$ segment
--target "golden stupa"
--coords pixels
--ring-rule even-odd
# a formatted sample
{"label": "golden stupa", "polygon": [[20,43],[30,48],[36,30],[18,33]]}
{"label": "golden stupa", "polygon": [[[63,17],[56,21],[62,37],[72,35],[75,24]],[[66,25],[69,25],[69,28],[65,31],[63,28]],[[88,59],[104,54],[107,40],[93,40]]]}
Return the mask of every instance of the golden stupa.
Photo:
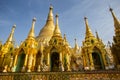
{"label": "golden stupa", "polygon": [[[32,72],[58,72],[58,75],[60,75],[59,72],[71,72],[71,73],[66,73],[64,74],[71,75],[75,75],[73,74],[83,77],[85,77],[84,73],[80,74],[73,73],[72,72],[77,71],[77,72],[88,71],[98,71],[103,70],[101,71],[112,70],[119,70],[120,68],[120,22],[116,17],[112,9],[110,8],[113,17],[114,23],[115,32],[115,36],[113,36],[113,42],[111,46],[109,41],[107,47],[100,38],[97,32],[95,37],[93,33],[89,26],[87,17],[84,18],[85,24],[86,29],[85,38],[82,43],[82,47],[77,44],[77,39],[75,39],[75,45],[74,47],[70,47],[69,43],[65,34],[63,37],[60,30],[59,21],[59,17],[57,13],[56,15],[55,24],[54,21],[53,8],[54,7],[50,6],[48,15],[45,26],[41,29],[39,34],[36,38],[34,31],[35,26],[36,18],[33,18],[32,23],[32,25],[27,37],[26,38],[20,45],[20,46],[15,47],[13,40],[14,32],[16,25],[13,26],[10,34],[7,40],[4,44],[0,43],[0,71],[1,73],[5,72],[9,73],[10,72],[17,72],[19,73],[28,72],[32,74]],[[104,72],[102,76],[102,74],[97,74],[102,77],[105,75],[111,75]],[[118,77],[119,73],[114,73],[116,74],[110,74]],[[71,78],[67,79],[68,80],[72,80],[72,76],[68,76]],[[42,78],[42,80],[49,80],[50,76],[49,77],[49,79],[45,78],[45,79]],[[98,73],[96,72],[97,73],[93,73],[93,77],[94,76]],[[34,73],[32,79],[37,75],[35,74],[34,76]],[[65,77],[65,76],[61,74],[61,75]],[[73,80],[77,80],[79,79],[75,79]],[[46,74],[48,75],[51,75],[50,74]],[[55,75],[56,74],[51,74],[53,75]],[[38,77],[42,75],[38,74],[40,75]]]}

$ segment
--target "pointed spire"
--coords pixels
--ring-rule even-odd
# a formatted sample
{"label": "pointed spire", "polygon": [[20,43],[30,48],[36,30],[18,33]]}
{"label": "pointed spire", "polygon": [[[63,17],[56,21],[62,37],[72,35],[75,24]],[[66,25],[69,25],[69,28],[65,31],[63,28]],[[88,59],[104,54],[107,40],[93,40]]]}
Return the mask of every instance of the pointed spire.
{"label": "pointed spire", "polygon": [[66,34],[64,34],[64,42],[66,45],[67,41]]}
{"label": "pointed spire", "polygon": [[64,34],[64,40],[67,41],[66,36],[66,34]]}
{"label": "pointed spire", "polygon": [[107,47],[111,47],[111,42],[109,41],[108,40]]}
{"label": "pointed spire", "polygon": [[28,35],[28,39],[30,37],[35,37],[34,31],[35,21],[36,23],[36,18],[33,18],[32,22],[32,26]]}
{"label": "pointed spire", "polygon": [[54,36],[57,36],[55,35],[60,36],[61,36],[61,32],[59,28],[58,19],[58,14],[56,14],[56,23],[54,32]]}
{"label": "pointed spire", "polygon": [[86,38],[89,37],[94,36],[91,31],[90,27],[89,26],[87,17],[84,17],[86,28]]}
{"label": "pointed spire", "polygon": [[12,28],[11,32],[7,40],[7,42],[12,42],[13,40],[14,31],[16,27],[15,23]]}
{"label": "pointed spire", "polygon": [[77,42],[77,39],[75,39],[75,45],[74,49],[77,50],[79,49]]}
{"label": "pointed spire", "polygon": [[99,41],[100,40],[97,30],[96,32],[96,37],[98,40]]}
{"label": "pointed spire", "polygon": [[70,47],[66,37],[66,34],[64,34],[64,44],[65,44]]}
{"label": "pointed spire", "polygon": [[53,7],[54,6],[50,5],[48,16],[47,21],[49,21],[53,20]]}
{"label": "pointed spire", "polygon": [[114,23],[114,27],[118,29],[119,27],[120,29],[120,22],[116,17],[114,13],[112,8],[109,9],[113,17]]}

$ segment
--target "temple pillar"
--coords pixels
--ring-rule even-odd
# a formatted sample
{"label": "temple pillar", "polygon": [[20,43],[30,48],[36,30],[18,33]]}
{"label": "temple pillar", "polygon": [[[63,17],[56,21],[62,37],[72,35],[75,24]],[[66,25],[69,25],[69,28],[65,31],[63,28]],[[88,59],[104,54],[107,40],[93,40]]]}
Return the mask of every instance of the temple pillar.
{"label": "temple pillar", "polygon": [[27,72],[31,72],[32,65],[33,61],[33,55],[31,54],[29,54],[28,62],[28,66],[27,66],[28,68]]}
{"label": "temple pillar", "polygon": [[86,63],[85,70],[89,70],[89,66],[90,68],[89,63],[89,58],[88,57],[89,55],[88,48],[85,53],[85,59]]}
{"label": "temple pillar", "polygon": [[22,68],[22,72],[24,72],[27,65],[28,59],[28,55],[27,53],[25,57],[24,66]]}
{"label": "temple pillar", "polygon": [[2,66],[4,57],[4,55],[1,55],[0,60],[0,66]]}
{"label": "temple pillar", "polygon": [[17,61],[18,55],[15,55],[15,58],[13,64],[13,68],[15,66]]}
{"label": "temple pillar", "polygon": [[50,63],[50,54],[48,52],[47,57],[47,64],[49,67]]}
{"label": "temple pillar", "polygon": [[86,66],[86,62],[84,54],[83,56],[83,64],[84,68]]}
{"label": "temple pillar", "polygon": [[92,53],[89,54],[90,62],[90,69],[93,70],[95,69],[94,66],[93,62]]}
{"label": "temple pillar", "polygon": [[103,52],[102,56],[105,69],[108,69],[107,62],[106,64],[106,59],[104,54]]}
{"label": "temple pillar", "polygon": [[60,60],[62,63],[62,53],[60,53]]}
{"label": "temple pillar", "polygon": [[28,58],[28,54],[26,54],[25,59],[24,65],[26,68]]}
{"label": "temple pillar", "polygon": [[18,55],[15,55],[15,57],[13,63],[11,70],[13,72],[15,72],[16,66],[17,62],[16,64],[18,57]]}
{"label": "temple pillar", "polygon": [[2,71],[4,66],[3,65],[4,56],[3,54],[0,58],[0,71]]}
{"label": "temple pillar", "polygon": [[70,65],[69,54],[67,52],[66,56],[67,62],[67,69],[68,67],[67,71],[70,71]]}
{"label": "temple pillar", "polygon": [[32,67],[32,71],[34,71],[36,60],[36,55],[33,55],[33,62]]}
{"label": "temple pillar", "polygon": [[40,65],[43,65],[43,62],[44,56],[42,51],[41,60]]}
{"label": "temple pillar", "polygon": [[13,65],[13,57],[11,57],[10,66],[9,64],[10,70],[10,72]]}

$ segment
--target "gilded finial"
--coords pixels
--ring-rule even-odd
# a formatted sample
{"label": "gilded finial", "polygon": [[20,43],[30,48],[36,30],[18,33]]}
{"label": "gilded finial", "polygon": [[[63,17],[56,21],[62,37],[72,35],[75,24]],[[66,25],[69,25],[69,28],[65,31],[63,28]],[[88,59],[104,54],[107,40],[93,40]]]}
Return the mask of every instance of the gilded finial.
{"label": "gilded finial", "polygon": [[98,32],[96,30],[96,37],[99,41],[100,39],[98,35]]}
{"label": "gilded finial", "polygon": [[77,43],[77,39],[75,37],[74,41],[75,39],[75,48],[74,46],[75,53],[79,48]]}
{"label": "gilded finial", "polygon": [[112,8],[109,9],[112,13],[113,9]]}
{"label": "gilded finial", "polygon": [[64,34],[64,40],[67,41],[66,36],[66,34]]}
{"label": "gilded finial", "polygon": [[116,17],[114,13],[112,8],[111,8],[109,9],[113,17],[114,22],[114,26],[116,30],[117,29],[120,28],[119,24],[120,26],[120,22]]}
{"label": "gilded finial", "polygon": [[70,47],[66,37],[66,34],[64,34],[64,41],[66,45]]}
{"label": "gilded finial", "polygon": [[75,46],[77,43],[77,39],[75,37],[74,41],[75,39]]}
{"label": "gilded finial", "polygon": [[16,28],[16,24],[15,25],[14,23],[13,28]]}
{"label": "gilded finial", "polygon": [[88,37],[93,36],[93,35],[90,28],[88,24],[88,20],[87,17],[84,17],[86,28],[86,37]]}
{"label": "gilded finial", "polygon": [[12,28],[11,32],[7,40],[7,42],[9,42],[13,41],[13,39],[14,31],[16,27],[15,23]]}
{"label": "gilded finial", "polygon": [[48,16],[47,21],[52,21],[53,19],[53,11],[52,13],[53,9],[53,7],[54,6],[50,5]]}
{"label": "gilded finial", "polygon": [[77,43],[77,39],[75,37],[74,41],[75,39],[75,47]]}
{"label": "gilded finial", "polygon": [[36,18],[34,16],[33,21],[37,22],[36,21]]}
{"label": "gilded finial", "polygon": [[64,34],[64,38],[66,38],[66,34]]}
{"label": "gilded finial", "polygon": [[56,23],[54,32],[54,36],[57,36],[55,35],[60,36],[61,36],[61,32],[59,28],[58,19],[58,14],[56,14]]}
{"label": "gilded finial", "polygon": [[50,5],[50,9],[53,9],[53,7],[51,3]]}
{"label": "gilded finial", "polygon": [[86,16],[84,18],[85,20],[88,19]]}
{"label": "gilded finial", "polygon": [[75,41],[76,44],[76,38],[74,39]]}
{"label": "gilded finial", "polygon": [[36,23],[36,19],[35,16],[32,20],[32,26],[28,35],[28,39],[30,37],[35,37],[34,31],[35,21]]}
{"label": "gilded finial", "polygon": [[56,17],[56,18],[59,17],[57,12]]}
{"label": "gilded finial", "polygon": [[56,17],[56,25],[58,28],[58,17],[59,17],[57,13],[55,17]]}

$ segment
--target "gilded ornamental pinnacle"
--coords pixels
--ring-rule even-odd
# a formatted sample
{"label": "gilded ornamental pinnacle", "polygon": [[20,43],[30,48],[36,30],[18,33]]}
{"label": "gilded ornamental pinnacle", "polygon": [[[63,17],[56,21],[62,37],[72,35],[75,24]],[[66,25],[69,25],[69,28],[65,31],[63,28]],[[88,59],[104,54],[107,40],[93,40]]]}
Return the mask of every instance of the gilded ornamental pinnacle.
{"label": "gilded ornamental pinnacle", "polygon": [[79,49],[77,42],[77,39],[75,37],[74,41],[75,39],[75,49]]}
{"label": "gilded ornamental pinnacle", "polygon": [[88,37],[92,37],[93,35],[90,28],[88,24],[88,20],[87,17],[84,17],[86,28],[86,37],[85,35],[86,39]]}
{"label": "gilded ornamental pinnacle", "polygon": [[120,28],[119,24],[120,26],[120,22],[116,17],[114,13],[112,8],[111,8],[109,9],[113,17],[114,22],[114,26],[116,30],[117,29]]}
{"label": "gilded ornamental pinnacle", "polygon": [[28,35],[28,37],[35,37],[34,30],[36,20],[35,16],[32,21],[32,26]]}
{"label": "gilded ornamental pinnacle", "polygon": [[49,10],[48,19],[46,20],[53,20],[53,15],[52,10],[53,12],[53,6],[51,4],[49,9],[51,10]]}
{"label": "gilded ornamental pinnacle", "polygon": [[36,18],[34,16],[33,21],[37,22],[36,21]]}
{"label": "gilded ornamental pinnacle", "polygon": [[55,35],[60,36],[61,36],[61,32],[59,28],[58,18],[58,14],[56,14],[56,23],[54,32],[54,36],[57,36]]}
{"label": "gilded ornamental pinnacle", "polygon": [[100,40],[97,30],[96,33],[96,37],[100,42]]}
{"label": "gilded ornamental pinnacle", "polygon": [[12,28],[11,32],[7,40],[7,42],[9,42],[13,41],[13,39],[14,31],[16,27],[15,23]]}

